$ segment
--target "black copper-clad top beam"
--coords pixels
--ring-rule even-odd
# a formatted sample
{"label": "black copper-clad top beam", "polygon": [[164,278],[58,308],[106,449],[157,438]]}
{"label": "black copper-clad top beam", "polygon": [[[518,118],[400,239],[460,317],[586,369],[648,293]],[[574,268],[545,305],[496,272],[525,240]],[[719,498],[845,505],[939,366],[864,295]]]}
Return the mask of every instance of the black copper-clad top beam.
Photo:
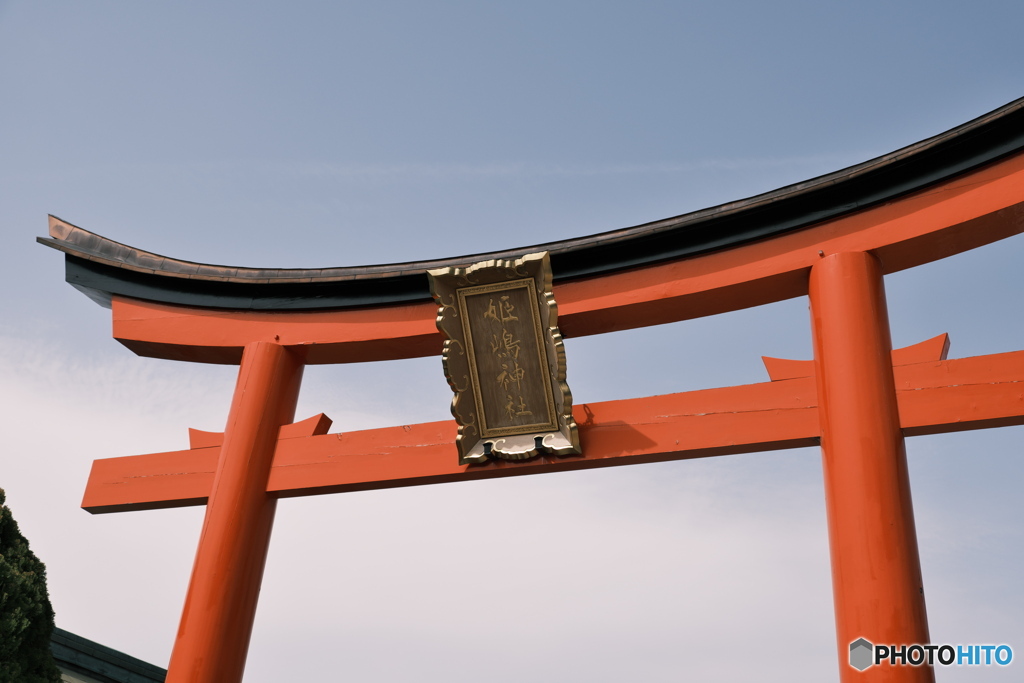
{"label": "black copper-clad top beam", "polygon": [[908,194],[1024,149],[1024,101],[1024,97],[959,127],[878,158],[839,171],[749,198],[633,227],[512,250],[409,263],[314,269],[261,269],[193,263],[131,248],[51,216],[49,237],[36,240],[66,253],[66,280],[101,304],[109,305],[111,294],[189,306],[235,309],[284,310],[338,308],[419,301],[431,298],[425,270],[493,259],[510,258],[537,251],[550,251],[554,280],[558,282],[689,257],[783,234]]}

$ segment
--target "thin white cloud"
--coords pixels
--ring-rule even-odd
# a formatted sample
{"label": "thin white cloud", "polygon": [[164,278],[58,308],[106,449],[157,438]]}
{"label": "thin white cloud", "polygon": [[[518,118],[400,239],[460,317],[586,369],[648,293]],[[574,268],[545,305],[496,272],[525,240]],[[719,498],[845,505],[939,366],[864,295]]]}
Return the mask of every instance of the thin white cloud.
{"label": "thin white cloud", "polygon": [[820,169],[833,170],[871,158],[872,154],[853,154],[766,158],[717,158],[683,161],[620,163],[555,164],[529,162],[499,161],[485,163],[433,163],[351,164],[311,161],[275,161],[204,163],[155,163],[101,164],[79,167],[67,165],[39,170],[21,169],[17,175],[7,176],[0,175],[0,180],[12,182],[40,181],[62,178],[132,175],[187,177],[193,179],[207,177],[224,177],[239,178],[254,175],[297,178],[379,179],[463,180],[489,178],[523,179],[527,178],[608,176],[673,175],[707,171],[751,171],[807,168],[814,174]]}

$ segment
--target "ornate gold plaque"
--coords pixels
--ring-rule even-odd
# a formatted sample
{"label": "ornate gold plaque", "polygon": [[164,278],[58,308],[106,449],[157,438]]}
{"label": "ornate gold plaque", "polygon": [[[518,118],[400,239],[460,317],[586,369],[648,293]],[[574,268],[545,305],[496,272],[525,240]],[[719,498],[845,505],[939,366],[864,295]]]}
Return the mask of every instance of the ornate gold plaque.
{"label": "ornate gold plaque", "polygon": [[521,461],[541,454],[568,455],[580,453],[577,429],[572,414],[572,397],[567,385],[564,346],[557,325],[557,307],[551,291],[551,273],[548,254],[544,251],[512,260],[491,260],[464,267],[429,270],[432,294],[438,305],[437,327],[446,337],[442,359],[447,380],[454,391],[452,412],[459,425],[457,444],[462,464],[482,463],[491,458]]}

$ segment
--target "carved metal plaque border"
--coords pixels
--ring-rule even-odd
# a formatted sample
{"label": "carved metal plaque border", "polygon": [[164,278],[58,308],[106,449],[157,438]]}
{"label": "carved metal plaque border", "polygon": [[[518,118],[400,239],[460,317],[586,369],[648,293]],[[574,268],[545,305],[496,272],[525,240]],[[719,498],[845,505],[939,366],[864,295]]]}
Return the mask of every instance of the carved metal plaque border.
{"label": "carved metal plaque border", "polygon": [[[442,358],[445,376],[454,393],[451,409],[459,427],[456,443],[461,464],[479,464],[494,458],[505,460],[526,460],[542,454],[561,456],[580,454],[577,426],[572,415],[572,396],[566,381],[566,364],[563,340],[557,326],[557,306],[553,296],[550,262],[546,251],[510,260],[489,260],[467,266],[429,270],[431,292],[438,305],[437,327],[446,337]],[[495,392],[507,394],[507,405],[496,404]],[[498,326],[488,337],[485,317]],[[529,406],[522,396],[522,382],[526,379]],[[482,315],[471,316],[471,310],[479,313],[485,300],[488,306]],[[506,330],[506,321],[515,321],[513,333]]]}

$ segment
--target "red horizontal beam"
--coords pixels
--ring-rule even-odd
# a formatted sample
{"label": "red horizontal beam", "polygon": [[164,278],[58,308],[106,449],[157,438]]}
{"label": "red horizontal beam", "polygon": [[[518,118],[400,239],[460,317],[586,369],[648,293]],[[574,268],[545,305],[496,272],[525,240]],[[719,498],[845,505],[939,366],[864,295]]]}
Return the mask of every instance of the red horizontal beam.
{"label": "red horizontal beam", "polygon": [[[692,319],[806,295],[809,270],[823,255],[849,251],[868,251],[878,256],[887,274],[939,259],[1024,232],[1024,154],[1007,159],[905,197],[783,235],[702,255],[555,285],[560,330],[568,338]],[[113,336],[139,355],[198,362],[238,363],[245,344],[264,340],[303,350],[306,364],[347,363],[437,355],[443,340],[435,325],[436,307],[432,302],[355,309],[290,312],[235,311],[192,308],[113,297]]]}
{"label": "red horizontal beam", "polygon": [[[492,462],[474,466],[459,465],[455,443],[457,427],[454,421],[447,421],[280,440],[267,490],[284,497],[508,476],[813,445],[817,442],[814,379],[800,379],[637,399],[577,405],[574,410],[585,455],[571,458],[539,458],[523,463]],[[203,504],[209,493],[219,453],[219,446],[164,453],[95,460],[82,506],[91,512],[110,512]]]}
{"label": "red horizontal beam", "polygon": [[[779,381],[653,397],[578,405],[574,412],[579,427],[584,456],[565,458],[540,458],[522,463],[491,462],[481,466],[459,466],[455,444],[456,426],[452,421],[428,423],[345,433],[280,439],[267,490],[279,498],[523,475],[817,445],[820,432],[813,376]],[[1024,351],[971,358],[924,362],[895,368],[901,423],[907,436],[1024,424]],[[150,509],[204,504],[211,488],[220,447],[211,447],[94,461],[82,507],[94,513]]]}

